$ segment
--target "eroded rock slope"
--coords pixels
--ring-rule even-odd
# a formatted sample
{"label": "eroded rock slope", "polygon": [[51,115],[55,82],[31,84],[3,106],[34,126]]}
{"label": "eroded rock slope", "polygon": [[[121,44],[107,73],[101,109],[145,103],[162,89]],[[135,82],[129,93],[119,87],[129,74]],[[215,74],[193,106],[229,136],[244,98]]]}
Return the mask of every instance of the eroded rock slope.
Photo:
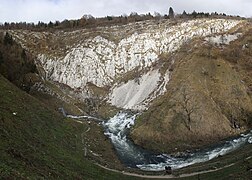
{"label": "eroded rock slope", "polygon": [[[147,109],[151,101],[166,91],[166,86],[170,78],[169,66],[168,65],[162,74],[154,65],[160,62],[160,55],[169,53],[173,53],[179,49],[181,45],[197,37],[203,37],[215,34],[226,32],[242,23],[242,21],[227,19],[197,19],[199,20],[181,21],[176,22],[167,20],[159,21],[150,21],[134,23],[123,26],[101,27],[94,29],[84,29],[71,32],[57,31],[53,33],[47,32],[15,31],[11,32],[17,41],[18,41],[26,48],[37,56],[37,64],[40,73],[45,79],[65,84],[81,93],[83,97],[91,97],[95,92],[87,85],[91,83],[99,88],[109,87],[109,93],[106,97],[108,102],[120,108],[133,109]],[[126,74],[133,71],[130,77]],[[171,60],[170,64],[174,63]]]}

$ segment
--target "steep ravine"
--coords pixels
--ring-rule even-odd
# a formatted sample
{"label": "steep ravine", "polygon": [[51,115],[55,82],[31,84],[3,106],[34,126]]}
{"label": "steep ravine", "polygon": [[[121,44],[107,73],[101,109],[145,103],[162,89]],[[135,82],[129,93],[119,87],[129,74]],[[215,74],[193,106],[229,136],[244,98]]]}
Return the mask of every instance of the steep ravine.
{"label": "steep ravine", "polygon": [[221,52],[236,40],[242,38],[244,32],[235,32],[239,29],[243,29],[247,25],[246,21],[227,19],[197,19],[195,20],[180,20],[176,22],[167,20],[139,22],[122,26],[100,27],[96,29],[83,29],[70,32],[59,31],[51,32],[35,32],[22,30],[10,31],[16,41],[37,57],[36,64],[41,77],[47,80],[65,85],[81,99],[95,99],[119,108],[142,111],[143,113],[137,120],[131,132],[131,137],[135,143],[145,148],[161,152],[166,152],[197,148],[240,133],[248,129],[250,125],[252,108],[250,96],[247,92],[247,84],[243,84],[243,79],[237,70],[222,56]]}

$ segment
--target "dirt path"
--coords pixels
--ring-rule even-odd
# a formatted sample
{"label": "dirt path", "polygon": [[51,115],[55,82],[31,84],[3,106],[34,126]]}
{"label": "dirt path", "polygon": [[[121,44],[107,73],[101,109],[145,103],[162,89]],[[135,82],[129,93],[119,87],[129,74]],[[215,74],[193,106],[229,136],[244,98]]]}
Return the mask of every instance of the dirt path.
{"label": "dirt path", "polygon": [[[210,170],[208,170],[192,173],[182,174],[178,176],[170,175],[144,175],[133,173],[128,172],[120,171],[113,169],[108,168],[98,164],[97,165],[107,170],[111,171],[125,175],[130,176],[143,178],[154,179],[174,179],[186,177],[189,177],[202,174],[213,172],[215,172],[223,169],[226,168],[230,167],[236,164],[237,163],[231,163],[231,164],[224,166],[223,167]],[[252,156],[248,157],[245,159],[250,159]]]}

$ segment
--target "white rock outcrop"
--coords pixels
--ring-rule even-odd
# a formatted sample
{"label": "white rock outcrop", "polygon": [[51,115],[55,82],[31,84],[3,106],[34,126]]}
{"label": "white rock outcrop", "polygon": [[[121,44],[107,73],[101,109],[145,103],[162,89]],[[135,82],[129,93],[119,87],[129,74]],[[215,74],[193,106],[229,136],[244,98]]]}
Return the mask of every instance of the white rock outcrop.
{"label": "white rock outcrop", "polygon": [[241,33],[237,33],[235,34],[228,34],[218,35],[204,38],[206,39],[204,40],[213,44],[220,45],[228,45],[233,41],[234,41],[240,37],[241,36],[243,35]]}
{"label": "white rock outcrop", "polygon": [[[148,99],[152,99],[165,91],[165,87],[169,80],[169,73],[165,73],[165,77],[161,77],[158,71],[150,67],[157,61],[160,54],[169,52],[173,52],[179,49],[181,45],[195,37],[203,37],[220,33],[225,32],[238,25],[242,21],[227,19],[199,19],[183,22],[179,22],[173,26],[168,20],[158,22],[150,21],[134,23],[119,28],[119,26],[99,28],[99,33],[95,33],[91,34],[92,31],[87,29],[70,32],[59,32],[55,34],[31,33],[22,34],[13,31],[14,37],[19,40],[25,47],[30,48],[36,45],[30,46],[25,41],[25,37],[34,38],[36,43],[40,38],[44,39],[47,37],[48,42],[50,39],[62,37],[61,41],[66,39],[66,46],[60,49],[61,53],[57,53],[53,47],[44,47],[44,43],[40,46],[48,50],[39,52],[37,49],[38,64],[44,69],[46,79],[63,83],[75,89],[85,89],[86,84],[89,82],[99,87],[112,86],[111,92],[109,98],[109,102],[119,107],[128,108],[136,108],[141,106]],[[114,85],[116,78],[136,68],[140,70],[148,68],[153,69],[140,78],[140,84],[133,80],[129,81],[125,84]],[[142,27],[139,29],[131,30],[136,26]],[[68,51],[65,54],[64,49]]]}
{"label": "white rock outcrop", "polygon": [[130,80],[126,83],[122,83],[121,85],[117,86],[114,87],[110,95],[110,99],[109,102],[114,105],[118,107],[121,107],[125,109],[145,109],[147,104],[147,103],[143,104],[144,101],[149,98],[150,94],[154,92],[159,85],[160,81],[160,78],[161,74],[157,71],[159,70],[152,70],[154,71],[150,71],[142,76],[142,77],[134,79],[135,80]]}
{"label": "white rock outcrop", "polygon": [[142,68],[150,67],[154,62],[158,60],[158,55],[165,52],[173,52],[179,48],[184,43],[194,37],[205,36],[216,33],[224,32],[236,26],[241,21],[218,19],[202,19],[198,20],[193,20],[172,26],[167,27],[165,26],[161,28],[159,26],[151,28],[156,28],[156,30],[151,29],[148,33],[148,29],[143,33],[135,33],[127,37],[123,38],[117,43],[109,40],[102,37],[102,34],[93,38],[84,39],[83,42],[70,49],[66,56],[60,59],[47,56],[39,53],[38,58],[47,75],[47,78],[51,80],[66,84],[73,88],[78,88],[85,87],[86,83],[90,82],[100,87],[111,85],[116,75],[122,74],[132,70],[137,67]]}

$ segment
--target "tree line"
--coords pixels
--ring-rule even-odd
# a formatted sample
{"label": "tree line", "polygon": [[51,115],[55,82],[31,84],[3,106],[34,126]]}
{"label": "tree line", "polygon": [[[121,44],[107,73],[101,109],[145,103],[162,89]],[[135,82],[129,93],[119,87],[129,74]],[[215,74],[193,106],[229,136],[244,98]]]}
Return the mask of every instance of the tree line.
{"label": "tree line", "polygon": [[27,51],[21,47],[21,45],[16,42],[15,41],[12,37],[12,35],[7,32],[0,32],[0,74],[16,85],[24,90],[28,90],[29,79],[27,81],[27,74],[32,73],[37,73],[37,70],[35,65],[33,56]]}
{"label": "tree line", "polygon": [[[126,14],[119,16],[109,16],[98,18],[96,18],[91,15],[85,15],[80,18],[81,19],[73,20],[68,20],[66,19],[61,22],[59,21],[52,22],[46,23],[39,21],[37,24],[33,23],[20,22],[16,23],[12,22],[12,23],[5,22],[5,23],[0,24],[0,29],[20,29],[41,30],[74,29],[86,27],[84,28],[91,28],[103,26],[117,25],[121,25],[136,22],[149,20],[176,19],[184,19],[203,18],[214,17],[212,18],[227,17],[225,18],[232,17],[233,19],[233,16],[228,16],[224,13],[217,14],[219,13],[216,12],[212,13],[208,13],[198,12],[194,11],[190,13],[185,12],[184,10],[182,14],[175,14],[173,9],[174,8],[170,7],[167,14],[162,15],[158,12],[154,12],[154,14],[149,13],[145,14],[139,14],[135,12],[130,13],[130,15],[126,15]],[[240,17],[235,17],[238,18]]]}

